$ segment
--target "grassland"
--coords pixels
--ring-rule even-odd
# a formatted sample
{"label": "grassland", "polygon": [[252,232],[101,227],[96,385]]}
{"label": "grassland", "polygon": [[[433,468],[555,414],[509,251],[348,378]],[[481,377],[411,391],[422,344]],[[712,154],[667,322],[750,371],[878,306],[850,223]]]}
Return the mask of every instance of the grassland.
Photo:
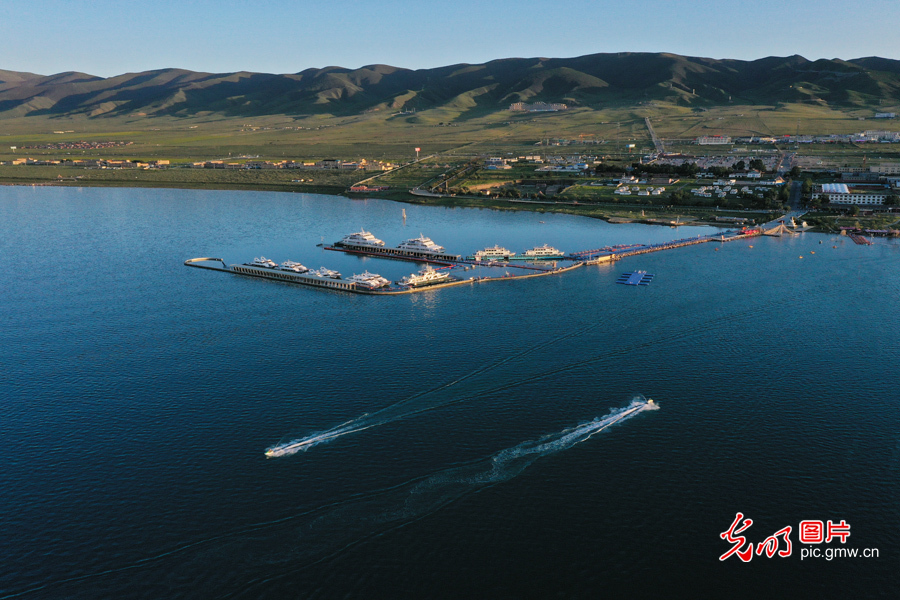
{"label": "grassland", "polygon": [[[838,111],[817,106],[789,105],[775,107],[731,106],[698,109],[656,103],[631,108],[579,109],[554,113],[515,113],[502,110],[462,119],[463,111],[453,112],[443,108],[408,114],[367,113],[345,117],[322,115],[299,117],[283,115],[231,118],[213,115],[184,118],[131,116],[110,118],[66,117],[28,117],[0,120],[0,162],[23,156],[63,158],[78,156],[142,159],[166,159],[183,162],[255,155],[267,160],[296,159],[312,160],[325,158],[407,160],[415,157],[414,147],[422,147],[421,156],[438,153],[448,158],[469,156],[559,152],[628,156],[627,145],[634,144],[633,156],[653,147],[643,119],[650,116],[657,134],[675,147],[700,135],[760,135],[849,133],[870,129],[900,129],[900,121],[858,120],[872,112],[859,110]],[[23,148],[72,140],[133,142],[128,146],[92,151],[58,151]],[[844,154],[880,153],[898,156],[897,147],[878,147],[810,148],[817,152],[830,150]],[[692,152],[721,152],[721,148],[688,146]],[[560,146],[538,145],[552,140],[568,140],[572,145]]]}
{"label": "grassland", "polygon": [[[46,166],[0,166],[0,183],[25,185],[34,183],[41,184],[118,187],[162,187],[196,189],[235,189],[336,194],[343,193],[359,176],[355,173],[328,171],[303,172],[280,170],[231,170],[176,168],[161,170],[146,170],[132,169],[120,170]],[[303,182],[291,181],[303,177]]]}
{"label": "grassland", "polygon": [[[487,156],[558,155],[588,154],[625,166],[653,147],[643,119],[649,116],[658,135],[666,140],[667,148],[697,154],[727,153],[730,148],[696,146],[689,143],[695,136],[715,134],[737,136],[760,135],[848,133],[871,129],[900,129],[900,121],[864,120],[872,111],[858,109],[837,110],[816,105],[730,106],[695,108],[655,102],[626,107],[582,108],[557,113],[515,113],[503,110],[473,110],[462,98],[459,104],[404,114],[376,111],[350,116],[319,115],[300,117],[281,115],[230,118],[208,113],[185,118],[132,116],[90,118],[85,116],[27,117],[0,120],[0,162],[16,158],[59,159],[93,158],[172,161],[172,168],[165,170],[94,170],[47,166],[0,166],[0,183],[59,182],[63,185],[167,187],[343,193],[351,184],[373,173],[281,170],[215,170],[180,168],[190,162],[210,160],[318,160],[326,158],[412,161],[419,146],[424,160],[378,178],[377,183],[393,187],[384,197],[420,202],[405,192],[471,160]],[[650,218],[667,219],[690,211],[682,207],[642,206],[634,199],[612,197],[611,188],[584,185],[582,180],[556,197],[561,203],[537,205],[482,198],[449,198],[427,202],[450,205],[565,212],[613,218]],[[796,152],[810,169],[900,159],[900,144],[822,144],[780,148],[754,146],[741,153],[763,150]],[[474,192],[535,176],[533,166],[520,166],[508,171],[480,171],[459,183]],[[39,147],[73,141],[130,143],[110,148],[70,150]],[[710,208],[698,208],[697,219],[709,218]]]}

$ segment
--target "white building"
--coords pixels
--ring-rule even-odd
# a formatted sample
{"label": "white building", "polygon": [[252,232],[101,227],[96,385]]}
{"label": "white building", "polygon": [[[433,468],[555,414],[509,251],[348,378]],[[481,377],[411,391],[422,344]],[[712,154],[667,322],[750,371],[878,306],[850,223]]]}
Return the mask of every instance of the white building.
{"label": "white building", "polygon": [[713,135],[715,136],[701,136],[696,139],[695,143],[699,145],[724,145],[731,144],[732,140],[730,136]]}
{"label": "white building", "polygon": [[882,205],[890,194],[890,190],[886,189],[877,192],[857,191],[853,191],[845,184],[824,184],[817,187],[812,196],[814,200],[827,196],[831,204],[865,205],[869,206]]}

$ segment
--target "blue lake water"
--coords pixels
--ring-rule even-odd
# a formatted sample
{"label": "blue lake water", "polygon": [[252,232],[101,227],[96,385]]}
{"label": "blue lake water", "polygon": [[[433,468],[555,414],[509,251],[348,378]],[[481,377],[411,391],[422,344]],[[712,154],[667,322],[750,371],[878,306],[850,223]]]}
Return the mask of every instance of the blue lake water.
{"label": "blue lake water", "polygon": [[[235,264],[259,256],[336,269],[347,275],[369,269],[394,280],[415,270],[413,263],[350,256],[316,247],[364,227],[392,246],[421,232],[460,255],[497,243],[518,252],[545,242],[569,252],[615,244],[657,242],[709,233],[708,228],[617,225],[572,216],[431,207],[313,195],[202,191],[0,187],[0,520],[0,598],[564,598],[751,595],[895,597],[900,574],[900,422],[896,367],[900,362],[900,244],[882,239],[859,247],[846,238],[813,234],[692,246],[541,278],[444,289],[396,297],[360,296],[187,268],[185,259],[210,255]],[[878,548],[879,558],[801,559],[797,527],[801,520],[846,521],[852,529],[844,548]],[[746,539],[756,544],[790,524],[793,556],[717,559],[732,546],[720,538],[740,511],[754,520]],[[271,445],[344,425],[354,430],[292,456],[267,460],[262,453]],[[656,399],[660,410],[638,412],[605,427],[637,394]],[[649,287],[614,285],[620,273],[640,269],[656,275]]]}

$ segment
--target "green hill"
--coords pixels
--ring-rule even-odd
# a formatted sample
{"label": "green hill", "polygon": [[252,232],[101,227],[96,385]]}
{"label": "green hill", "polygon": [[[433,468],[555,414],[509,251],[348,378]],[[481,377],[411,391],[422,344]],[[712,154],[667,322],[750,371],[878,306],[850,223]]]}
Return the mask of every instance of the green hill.
{"label": "green hill", "polygon": [[663,53],[616,53],[567,58],[508,58],[477,65],[460,64],[430,69],[411,70],[375,64],[353,70],[336,67],[308,69],[296,74],[233,73],[217,74],[167,69],[102,78],[82,73],[69,72],[46,76],[0,70],[0,119],[30,116],[85,116],[97,118],[135,114],[183,116],[212,113],[224,116],[289,115],[352,115],[364,112],[438,109],[457,119],[505,109],[513,102],[560,102],[594,109],[656,101],[695,107],[737,104],[807,103],[836,108],[858,108],[900,104],[900,61],[876,57],[809,61],[801,56],[771,57],[752,61],[720,60]]}

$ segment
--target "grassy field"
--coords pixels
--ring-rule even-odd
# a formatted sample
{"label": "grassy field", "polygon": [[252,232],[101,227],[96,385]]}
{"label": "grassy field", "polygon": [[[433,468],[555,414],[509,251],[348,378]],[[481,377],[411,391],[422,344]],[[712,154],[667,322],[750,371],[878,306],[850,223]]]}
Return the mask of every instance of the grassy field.
{"label": "grassy field", "polygon": [[878,230],[889,229],[900,229],[900,213],[878,213],[867,216],[839,216],[832,213],[822,212],[811,212],[803,217],[807,224],[815,227],[818,231],[838,233],[841,227],[852,227],[860,229],[874,229]]}
{"label": "grassy field", "polygon": [[[360,177],[356,172],[277,170],[234,170],[175,168],[160,170],[142,170],[136,169],[118,170],[47,166],[0,166],[0,183],[18,184],[51,183],[62,185],[129,187],[169,187],[195,189],[253,189],[258,190],[340,194]],[[304,178],[305,182],[293,183],[293,179]]]}
{"label": "grassy field", "polygon": [[[601,156],[628,157],[628,144],[634,144],[633,157],[653,147],[643,117],[650,117],[657,134],[666,140],[690,140],[701,135],[760,135],[850,133],[870,129],[900,130],[900,120],[858,120],[868,111],[838,111],[811,105],[788,105],[776,107],[732,106],[698,109],[655,103],[645,106],[596,110],[585,108],[553,113],[515,113],[501,110],[462,120],[442,109],[395,116],[377,112],[345,117],[322,115],[299,118],[285,115],[232,118],[213,116],[182,118],[165,117],[65,118],[32,117],[0,120],[0,162],[23,156],[63,158],[88,157],[193,161],[251,156],[272,160],[292,159],[313,160],[326,158],[408,160],[415,158],[414,147],[422,147],[422,156],[440,152],[444,157],[485,155],[562,154],[585,153]],[[96,150],[61,150],[26,148],[65,141],[130,141],[132,145]],[[832,150],[844,153],[883,153],[897,156],[898,148],[803,148],[800,152]],[[722,148],[687,146],[693,152],[721,152]]]}
{"label": "grassy field", "polygon": [[[59,185],[175,187],[342,193],[350,185],[375,173],[284,170],[217,170],[178,168],[189,162],[211,160],[319,160],[324,158],[383,160],[405,163],[414,160],[417,146],[426,159],[375,179],[372,183],[391,186],[391,192],[374,195],[414,202],[404,191],[422,185],[459,166],[489,156],[506,158],[536,154],[547,156],[590,155],[625,167],[653,147],[643,118],[650,117],[657,134],[665,140],[668,148],[696,155],[729,153],[732,148],[689,144],[698,135],[760,135],[848,133],[874,129],[900,130],[900,120],[871,120],[871,111],[852,110],[840,111],[809,104],[770,106],[727,106],[699,109],[649,101],[638,106],[597,109],[583,108],[553,113],[515,113],[507,111],[472,111],[463,106],[400,114],[376,112],[340,117],[325,115],[298,117],[283,115],[232,118],[210,115],[185,118],[163,117],[32,117],[0,120],[0,162],[25,157],[52,159],[94,158],[172,161],[173,168],[165,170],[97,170],[44,166],[0,166],[0,183],[32,183],[62,180]],[[799,154],[801,165],[812,169],[870,164],[900,159],[899,144],[819,144],[794,147],[750,146],[739,153],[790,151]],[[612,196],[612,188],[587,185],[587,179],[560,191],[559,201],[592,203],[596,206],[522,205],[514,209],[563,211],[607,218],[635,213],[616,206],[662,204],[664,199]],[[450,184],[477,192],[524,179],[541,178],[532,165],[518,165],[509,171],[478,171]],[[40,147],[73,141],[129,143],[109,148],[71,149]],[[445,204],[481,206],[494,200],[454,198],[440,200]],[[498,199],[493,207],[512,208],[509,202]],[[547,174],[547,178],[572,179],[576,176]],[[654,207],[654,214],[666,215],[664,207]],[[667,215],[687,210],[675,207]]]}

